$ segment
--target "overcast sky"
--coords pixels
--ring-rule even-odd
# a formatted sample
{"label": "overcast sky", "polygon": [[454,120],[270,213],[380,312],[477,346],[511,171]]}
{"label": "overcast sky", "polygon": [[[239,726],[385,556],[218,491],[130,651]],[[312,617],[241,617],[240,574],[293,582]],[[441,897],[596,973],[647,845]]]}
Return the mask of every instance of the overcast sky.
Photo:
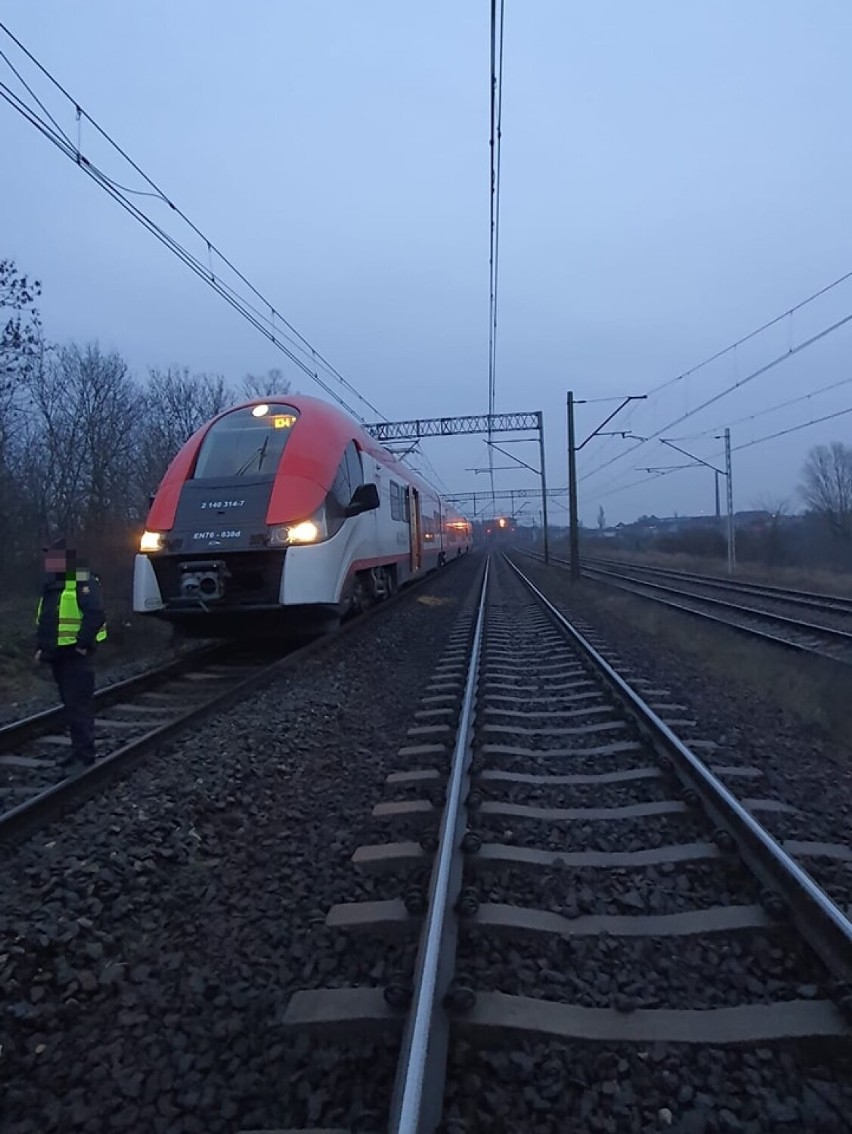
{"label": "overcast sky", "polygon": [[[506,0],[497,410],[544,410],[550,486],[566,484],[565,391],[587,399],[647,393],[852,269],[852,148],[850,141],[852,6],[847,0],[650,0],[646,3]],[[111,0],[6,0],[2,20],[189,216],[386,417],[441,416],[487,410],[489,195],[489,7],[485,0],[322,2],[190,0],[119,4]],[[43,281],[44,327],[52,340],[93,340],[122,353],[137,373],[175,363],[231,379],[280,365],[302,393],[320,391],[6,104],[0,102],[0,253]],[[670,429],[677,418],[852,311],[852,280],[718,362],[666,387],[612,423],[643,437],[658,431],[712,463],[721,453],[713,434],[730,423],[734,447],[852,405],[852,383],[771,413],[772,406],[851,378],[852,322]],[[581,516],[591,525],[602,503],[609,523],[647,514],[698,513],[713,508],[713,473],[691,468],[651,481],[636,469],[684,463],[663,445],[604,437],[590,442],[580,456]],[[734,504],[742,509],[795,494],[802,462],[812,444],[851,437],[852,414],[734,452]],[[479,438],[433,441],[425,450],[450,490],[487,489],[485,445]],[[83,129],[81,148],[122,184],[139,187],[126,166]],[[77,137],[73,111],[40,82],[34,88],[70,135]],[[578,440],[595,427],[617,402],[578,407]],[[160,202],[138,199],[181,240],[191,240]],[[531,486],[532,476],[499,472],[498,486]],[[1,81],[17,83],[0,58]],[[533,464],[533,446],[516,446]]]}

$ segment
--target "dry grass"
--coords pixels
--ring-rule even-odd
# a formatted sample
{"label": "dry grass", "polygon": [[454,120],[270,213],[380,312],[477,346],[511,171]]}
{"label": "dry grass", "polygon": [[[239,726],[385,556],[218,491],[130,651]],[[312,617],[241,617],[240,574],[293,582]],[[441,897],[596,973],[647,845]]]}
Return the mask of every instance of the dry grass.
{"label": "dry grass", "polygon": [[[38,598],[31,593],[4,597],[0,603],[0,707],[7,708],[32,697],[42,696],[49,687],[45,681],[45,671],[37,668],[33,662],[35,647],[35,615]],[[107,607],[109,640],[99,651],[99,668],[143,659],[147,655],[161,652],[169,647],[172,630],[165,624],[134,615],[126,602],[108,602]]]}
{"label": "dry grass", "polygon": [[746,638],[737,633],[658,606],[646,600],[615,593],[593,583],[580,583],[574,609],[580,611],[585,604],[598,611],[607,619],[620,622],[647,637],[649,650],[660,649],[685,656],[706,667],[720,680],[735,681],[807,725],[822,730],[852,755],[852,668],[812,656],[783,651],[779,648]]}

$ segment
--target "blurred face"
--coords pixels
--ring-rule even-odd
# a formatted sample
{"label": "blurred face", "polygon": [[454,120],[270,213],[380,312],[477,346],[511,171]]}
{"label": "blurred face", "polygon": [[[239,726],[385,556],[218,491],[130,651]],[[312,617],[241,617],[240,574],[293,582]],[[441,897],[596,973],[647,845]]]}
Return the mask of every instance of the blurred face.
{"label": "blurred face", "polygon": [[45,569],[47,573],[65,573],[67,566],[67,554],[63,551],[51,550],[46,554],[45,561]]}

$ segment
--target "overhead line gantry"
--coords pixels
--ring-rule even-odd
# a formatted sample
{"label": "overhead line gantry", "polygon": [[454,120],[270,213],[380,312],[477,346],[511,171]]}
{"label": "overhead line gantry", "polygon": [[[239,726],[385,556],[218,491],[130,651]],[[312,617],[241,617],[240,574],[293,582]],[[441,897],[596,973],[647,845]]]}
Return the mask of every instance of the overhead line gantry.
{"label": "overhead line gantry", "polygon": [[415,441],[430,437],[484,434],[489,440],[495,433],[529,433],[537,435],[539,444],[540,468],[536,470],[520,461],[516,462],[529,468],[540,477],[543,527],[543,547],[545,562],[549,562],[547,499],[549,494],[546,485],[545,453],[542,411],[473,415],[433,418],[412,419],[394,422],[379,422],[365,425],[365,429],[380,442]]}

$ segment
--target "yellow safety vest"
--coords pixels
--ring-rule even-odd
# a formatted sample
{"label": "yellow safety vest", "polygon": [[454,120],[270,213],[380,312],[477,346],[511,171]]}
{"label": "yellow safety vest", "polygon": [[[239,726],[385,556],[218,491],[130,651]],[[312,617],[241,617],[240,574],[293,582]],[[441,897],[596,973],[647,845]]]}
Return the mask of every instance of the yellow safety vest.
{"label": "yellow safety vest", "polygon": [[[60,597],[58,613],[57,642],[58,647],[75,645],[82,622],[82,617],[77,598],[77,580],[67,580]],[[104,642],[107,637],[107,631],[105,623],[98,631],[96,635],[96,642]],[[42,599],[38,606],[36,623],[39,623],[42,607]]]}

